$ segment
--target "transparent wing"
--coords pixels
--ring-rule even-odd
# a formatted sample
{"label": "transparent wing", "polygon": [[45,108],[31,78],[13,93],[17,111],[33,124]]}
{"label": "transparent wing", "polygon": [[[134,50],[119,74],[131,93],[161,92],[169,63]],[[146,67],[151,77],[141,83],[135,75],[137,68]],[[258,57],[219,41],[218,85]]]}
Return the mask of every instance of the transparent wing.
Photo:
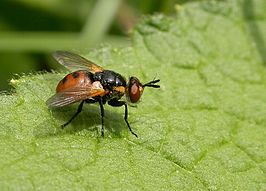
{"label": "transparent wing", "polygon": [[88,60],[74,53],[69,52],[65,51],[57,51],[53,53],[53,56],[58,62],[59,63],[64,66],[69,70],[71,71],[82,70],[87,70],[93,73],[98,72],[100,72],[104,70],[103,68]]}
{"label": "transparent wing", "polygon": [[83,100],[97,96],[101,96],[105,94],[105,90],[101,88],[97,87],[89,86],[91,87],[77,87],[71,88],[61,92],[59,92],[54,95],[46,101],[46,103],[50,109],[54,108],[61,107],[77,102]]}

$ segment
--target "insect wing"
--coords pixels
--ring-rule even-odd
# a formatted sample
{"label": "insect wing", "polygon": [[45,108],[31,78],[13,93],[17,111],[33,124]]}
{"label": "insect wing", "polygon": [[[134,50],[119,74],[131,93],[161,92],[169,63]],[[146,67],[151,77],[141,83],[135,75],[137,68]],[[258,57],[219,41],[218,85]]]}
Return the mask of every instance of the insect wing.
{"label": "insect wing", "polygon": [[62,107],[79,101],[84,100],[97,96],[101,96],[105,94],[105,90],[103,88],[90,86],[88,87],[76,87],[68,89],[64,91],[60,92],[57,93],[47,100],[46,104],[47,104],[50,109],[55,108]]}
{"label": "insect wing", "polygon": [[80,70],[87,70],[93,73],[98,72],[100,72],[104,70],[103,68],[77,54],[65,51],[57,51],[53,53],[53,56],[58,62],[59,63],[64,66],[69,70],[71,71]]}

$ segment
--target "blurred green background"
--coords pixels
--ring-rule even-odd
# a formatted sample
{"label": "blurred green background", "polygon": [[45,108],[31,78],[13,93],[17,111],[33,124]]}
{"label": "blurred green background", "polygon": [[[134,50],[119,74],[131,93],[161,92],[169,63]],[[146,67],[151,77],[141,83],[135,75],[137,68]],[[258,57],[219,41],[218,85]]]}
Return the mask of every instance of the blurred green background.
{"label": "blurred green background", "polygon": [[85,53],[91,49],[96,47],[103,43],[106,43],[116,47],[130,46],[130,33],[138,20],[143,15],[161,13],[169,15],[174,14],[175,10],[175,5],[187,2],[186,0],[74,0],[1,0],[0,7],[0,90],[8,90],[10,87],[8,82],[15,74],[28,73],[36,71],[51,71],[51,69],[56,69],[57,65],[51,57],[51,52],[58,50],[71,50]]}

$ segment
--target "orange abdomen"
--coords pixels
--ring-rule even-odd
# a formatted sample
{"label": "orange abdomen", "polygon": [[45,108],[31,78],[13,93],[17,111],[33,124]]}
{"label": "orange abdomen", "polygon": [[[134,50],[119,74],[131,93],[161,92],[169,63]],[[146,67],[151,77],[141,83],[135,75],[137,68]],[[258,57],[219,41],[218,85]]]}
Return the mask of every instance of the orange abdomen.
{"label": "orange abdomen", "polygon": [[76,71],[65,76],[58,84],[56,90],[57,94],[59,92],[65,91],[64,90],[76,87],[84,87],[92,84],[92,76],[93,74],[89,72],[84,70],[79,70],[81,71]]}

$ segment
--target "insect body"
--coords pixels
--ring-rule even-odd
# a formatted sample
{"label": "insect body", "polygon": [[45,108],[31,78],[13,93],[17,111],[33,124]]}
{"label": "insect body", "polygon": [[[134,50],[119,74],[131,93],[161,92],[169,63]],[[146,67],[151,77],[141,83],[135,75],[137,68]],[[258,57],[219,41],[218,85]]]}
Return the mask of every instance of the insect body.
{"label": "insect body", "polygon": [[100,106],[102,126],[101,131],[101,135],[104,136],[104,104],[108,103],[111,106],[116,107],[125,106],[125,112],[124,119],[131,133],[137,137],[137,135],[132,130],[128,122],[128,111],[127,102],[120,100],[125,94],[130,103],[137,103],[141,96],[145,87],[159,88],[160,86],[155,84],[161,80],[154,80],[143,85],[140,82],[136,77],[130,77],[128,84],[124,77],[113,71],[109,70],[105,70],[92,62],[76,54],[64,51],[57,51],[52,56],[61,64],[70,70],[75,70],[75,71],[65,76],[58,84],[56,90],[56,94],[49,98],[46,103],[50,109],[65,106],[76,102],[80,102],[77,111],[69,121],[62,125],[63,128],[68,125],[82,110],[84,102],[89,103],[99,103]]}

